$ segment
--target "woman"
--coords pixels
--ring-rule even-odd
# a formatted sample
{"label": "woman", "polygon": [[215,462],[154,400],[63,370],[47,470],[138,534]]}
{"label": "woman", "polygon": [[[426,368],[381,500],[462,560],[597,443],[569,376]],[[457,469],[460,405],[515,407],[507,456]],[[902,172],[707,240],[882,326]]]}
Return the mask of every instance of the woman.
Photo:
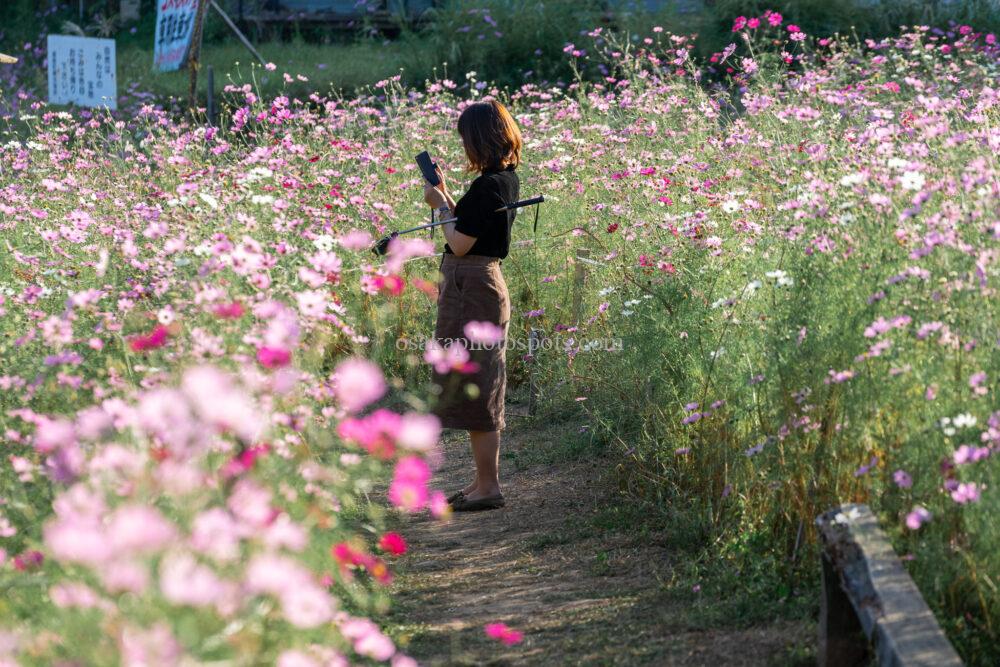
{"label": "woman", "polygon": [[[492,101],[471,104],[460,115],[458,127],[471,172],[480,174],[456,203],[438,169],[439,186],[425,185],[425,201],[438,211],[440,220],[455,217],[457,221],[443,226],[446,243],[442,257],[435,339],[443,345],[456,340],[465,346],[477,370],[469,374],[434,374],[434,382],[442,389],[434,410],[444,427],[468,430],[477,473],[472,483],[448,497],[454,511],[492,510],[505,506],[499,480],[500,431],[504,428],[504,394],[506,382],[505,352],[510,310],[509,294],[501,270],[501,260],[508,255],[514,212],[496,210],[519,199],[519,180],[515,169],[519,164],[523,139],[513,118],[500,102]],[[492,323],[503,332],[503,340],[491,345],[472,343],[466,339],[465,326],[472,321]]]}

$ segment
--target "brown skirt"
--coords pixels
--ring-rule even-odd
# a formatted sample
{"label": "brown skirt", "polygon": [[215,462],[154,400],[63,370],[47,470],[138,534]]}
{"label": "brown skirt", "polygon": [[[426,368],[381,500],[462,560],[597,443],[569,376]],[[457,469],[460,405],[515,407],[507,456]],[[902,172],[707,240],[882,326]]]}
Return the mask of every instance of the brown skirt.
{"label": "brown skirt", "polygon": [[[502,430],[505,426],[504,399],[506,384],[506,338],[510,317],[510,301],[499,258],[482,256],[456,256],[446,252],[442,257],[438,302],[438,313],[434,336],[438,343],[445,346],[460,341],[469,352],[469,360],[479,366],[477,371],[465,374],[454,371],[442,375],[433,370],[433,381],[441,390],[432,412],[441,420],[442,427],[474,431]],[[469,321],[489,322],[503,329],[504,340],[492,345],[469,341],[464,330]]]}

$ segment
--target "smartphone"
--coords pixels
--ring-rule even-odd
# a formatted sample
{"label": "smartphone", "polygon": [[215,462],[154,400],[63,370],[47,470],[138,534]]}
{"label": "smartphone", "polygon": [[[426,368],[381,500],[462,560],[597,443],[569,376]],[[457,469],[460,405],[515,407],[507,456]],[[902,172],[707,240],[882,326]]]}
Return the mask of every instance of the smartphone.
{"label": "smartphone", "polygon": [[416,162],[421,171],[423,176],[431,185],[436,187],[440,182],[436,172],[437,165],[432,161],[428,151],[423,151],[415,157]]}

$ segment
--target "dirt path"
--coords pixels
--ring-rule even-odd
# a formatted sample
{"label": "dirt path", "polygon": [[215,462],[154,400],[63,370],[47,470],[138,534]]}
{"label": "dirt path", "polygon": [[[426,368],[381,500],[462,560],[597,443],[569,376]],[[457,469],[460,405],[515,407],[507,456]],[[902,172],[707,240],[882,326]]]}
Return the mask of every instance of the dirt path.
{"label": "dirt path", "polygon": [[[689,613],[692,603],[671,590],[672,553],[663,535],[634,527],[634,523],[616,511],[626,500],[616,493],[609,477],[610,462],[591,453],[565,454],[566,425],[542,429],[517,422],[505,435],[501,465],[507,507],[497,511],[455,514],[447,524],[422,516],[404,518],[400,529],[412,547],[397,568],[396,603],[391,619],[394,636],[423,665],[583,664],[728,665],[792,664],[802,660],[814,638],[812,621],[786,622],[748,629],[703,628]],[[436,473],[435,486],[449,492],[465,485],[472,473],[468,445],[455,433],[446,440],[444,466]],[[524,632],[524,642],[508,647],[484,636],[483,625],[499,621]]]}

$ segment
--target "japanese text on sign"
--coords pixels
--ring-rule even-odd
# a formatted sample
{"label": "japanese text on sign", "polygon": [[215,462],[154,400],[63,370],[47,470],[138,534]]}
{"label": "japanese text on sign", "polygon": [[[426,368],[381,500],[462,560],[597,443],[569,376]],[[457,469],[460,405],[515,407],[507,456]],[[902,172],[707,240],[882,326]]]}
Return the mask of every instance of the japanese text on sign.
{"label": "japanese text on sign", "polygon": [[198,0],[157,0],[157,19],[154,40],[154,67],[160,71],[171,71],[179,69],[186,61],[190,48],[198,5]]}
{"label": "japanese text on sign", "polygon": [[47,44],[49,102],[53,104],[66,104],[73,103],[81,106],[117,108],[116,51],[114,40],[49,34]]}

